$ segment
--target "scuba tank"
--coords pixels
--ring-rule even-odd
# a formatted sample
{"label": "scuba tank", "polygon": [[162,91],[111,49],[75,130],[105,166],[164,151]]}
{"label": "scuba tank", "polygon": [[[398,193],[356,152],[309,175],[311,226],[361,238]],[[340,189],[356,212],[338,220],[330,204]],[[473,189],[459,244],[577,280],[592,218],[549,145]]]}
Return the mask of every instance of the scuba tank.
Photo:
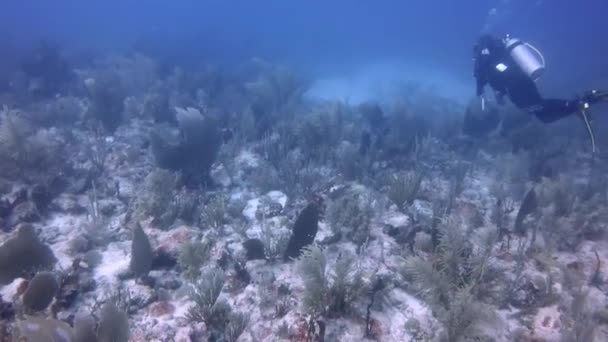
{"label": "scuba tank", "polygon": [[511,38],[508,34],[504,40],[505,46],[507,50],[515,62],[529,77],[535,81],[541,76],[545,69],[545,60],[540,51],[533,46],[516,38]]}

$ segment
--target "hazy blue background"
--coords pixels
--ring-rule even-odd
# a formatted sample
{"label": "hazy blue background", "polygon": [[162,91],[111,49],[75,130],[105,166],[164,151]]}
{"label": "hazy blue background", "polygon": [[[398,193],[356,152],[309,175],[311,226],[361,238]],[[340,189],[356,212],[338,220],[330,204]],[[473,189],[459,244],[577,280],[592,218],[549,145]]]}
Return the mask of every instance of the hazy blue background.
{"label": "hazy blue background", "polygon": [[13,52],[16,47],[23,49],[42,38],[58,42],[70,50],[86,49],[93,53],[100,51],[144,49],[172,61],[195,64],[202,62],[240,63],[254,56],[277,62],[284,62],[324,79],[320,92],[341,94],[345,87],[352,87],[345,92],[365,92],[365,84],[405,78],[426,80],[448,95],[462,98],[473,93],[471,67],[472,46],[483,29],[499,33],[509,32],[532,43],[544,53],[548,63],[548,70],[541,83],[542,90],[549,94],[572,94],[590,86],[604,84],[608,89],[608,0],[602,0],[382,0],[300,0],[215,0],[105,0],[3,0],[0,12],[0,52],[5,62],[18,58]]}

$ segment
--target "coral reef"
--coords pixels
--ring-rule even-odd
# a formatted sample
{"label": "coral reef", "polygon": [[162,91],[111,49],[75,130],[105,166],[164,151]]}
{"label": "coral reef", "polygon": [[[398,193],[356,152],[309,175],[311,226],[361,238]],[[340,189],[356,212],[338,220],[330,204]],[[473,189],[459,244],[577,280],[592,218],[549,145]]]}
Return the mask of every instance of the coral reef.
{"label": "coral reef", "polygon": [[29,73],[30,82],[42,76],[44,86],[17,95],[18,88],[2,88],[0,119],[0,337],[12,339],[48,340],[60,335],[72,341],[561,341],[602,341],[608,339],[607,231],[608,225],[608,164],[604,154],[590,155],[584,139],[565,124],[539,127],[516,116],[512,108],[459,106],[432,93],[421,94],[411,85],[393,98],[357,105],[306,98],[306,79],[284,67],[256,60],[253,69],[226,71],[218,67],[181,67],[140,55],[105,57],[73,68],[51,52],[45,65],[56,65],[58,73]]}

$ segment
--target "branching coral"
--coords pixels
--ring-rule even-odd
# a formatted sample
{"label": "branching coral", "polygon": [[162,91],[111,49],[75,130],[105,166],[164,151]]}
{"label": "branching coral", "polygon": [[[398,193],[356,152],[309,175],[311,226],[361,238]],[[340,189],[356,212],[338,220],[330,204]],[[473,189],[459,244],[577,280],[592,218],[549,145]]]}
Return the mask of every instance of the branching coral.
{"label": "branching coral", "polygon": [[155,169],[146,176],[143,185],[134,200],[132,207],[133,212],[132,217],[137,221],[153,217],[156,222],[163,228],[165,228],[172,224],[177,214],[173,196],[174,191],[176,184],[176,178],[174,174],[168,171],[160,169]]}
{"label": "branching coral", "polygon": [[589,197],[579,191],[563,176],[555,180],[545,179],[539,186],[537,196],[540,215],[540,232],[546,245],[550,248],[556,248],[560,250],[575,250],[583,240],[596,240],[605,235],[608,230],[608,225],[605,224],[608,213],[606,209],[604,197],[600,194]]}
{"label": "branching coral", "polygon": [[336,262],[330,272],[327,267],[327,260],[324,252],[317,245],[312,245],[305,248],[303,253],[296,263],[296,269],[304,283],[304,292],[301,304],[306,311],[314,317],[329,315],[339,315],[347,313],[355,302],[360,299],[366,289],[366,285],[356,265],[356,258],[348,254],[341,255]]}
{"label": "branching coral", "polygon": [[470,236],[456,220],[445,220],[440,226],[441,233],[438,247],[433,260],[427,260],[419,256],[408,257],[405,262],[403,273],[405,277],[413,280],[415,287],[430,303],[433,310],[444,325],[445,341],[457,341],[474,329],[487,310],[486,306],[477,301],[477,297],[485,290],[492,278],[491,274],[492,260],[491,251],[498,237],[496,229],[488,229],[479,231]]}
{"label": "branching coral", "polygon": [[224,285],[224,273],[218,269],[211,269],[193,285],[193,290],[192,297],[195,303],[195,305],[189,309],[187,316],[191,321],[204,322],[208,325],[210,325],[214,316],[222,306],[217,302]]}
{"label": "branching coral", "polygon": [[272,223],[270,222],[265,222],[262,227],[261,241],[263,245],[266,258],[271,262],[278,260],[282,255],[286,249],[288,245],[290,235],[287,230],[281,229]]}
{"label": "branching coral", "polygon": [[196,322],[204,322],[209,332],[209,339],[224,338],[228,341],[236,341],[248,324],[249,315],[237,312],[233,312],[231,307],[226,300],[219,298],[224,285],[224,273],[219,269],[214,268],[207,271],[192,287],[192,298],[196,304],[188,310],[186,317],[190,320]]}
{"label": "branching coral", "polygon": [[178,257],[178,264],[182,269],[184,276],[188,279],[194,280],[200,276],[201,269],[204,264],[210,257],[211,248],[213,244],[207,240],[201,241],[191,241],[185,243],[180,247],[180,251]]}
{"label": "branching coral", "polygon": [[326,216],[333,233],[338,237],[344,235],[351,240],[359,247],[369,239],[369,232],[373,211],[371,206],[370,199],[354,192],[349,192],[343,196],[329,203]]}
{"label": "branching coral", "polygon": [[277,67],[260,60],[254,60],[258,67],[259,72],[257,80],[244,84],[251,101],[251,107],[255,122],[258,137],[266,134],[274,122],[273,121],[281,115],[289,115],[288,109],[299,103],[303,94],[306,89],[305,83],[300,80],[294,73],[283,67]]}
{"label": "branching coral", "polygon": [[221,229],[224,224],[228,222],[227,208],[228,202],[227,198],[221,194],[219,194],[212,197],[205,203],[203,205],[200,216],[200,223],[203,228]]}
{"label": "branching coral", "polygon": [[5,106],[0,112],[0,175],[4,177],[13,178],[17,176],[29,180],[43,180],[61,169],[65,162],[61,151],[64,146],[63,142],[58,136],[56,131],[48,129],[34,130],[21,111],[9,109]]}
{"label": "branching coral", "polygon": [[296,135],[298,138],[298,144],[301,149],[304,156],[305,160],[312,160],[318,163],[326,163],[330,161],[332,150],[342,141],[345,121],[344,114],[344,107],[338,104],[337,105],[322,107],[313,112],[296,123]]}

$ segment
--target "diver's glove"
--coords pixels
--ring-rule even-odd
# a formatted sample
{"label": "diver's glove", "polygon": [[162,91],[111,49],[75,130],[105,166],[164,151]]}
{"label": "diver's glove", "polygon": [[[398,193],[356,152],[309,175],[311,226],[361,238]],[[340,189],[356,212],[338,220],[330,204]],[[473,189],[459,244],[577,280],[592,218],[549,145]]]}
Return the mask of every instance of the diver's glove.
{"label": "diver's glove", "polygon": [[579,98],[579,106],[583,109],[588,109],[590,105],[603,101],[608,101],[608,92],[596,90],[591,90],[587,92],[583,95],[583,96]]}
{"label": "diver's glove", "polygon": [[608,92],[604,92],[596,90],[592,90],[587,92],[582,96],[576,100],[579,110],[579,114],[584,122],[589,135],[593,154],[597,151],[595,140],[595,136],[591,120],[587,111],[590,107],[592,105],[601,101],[608,101]]}

